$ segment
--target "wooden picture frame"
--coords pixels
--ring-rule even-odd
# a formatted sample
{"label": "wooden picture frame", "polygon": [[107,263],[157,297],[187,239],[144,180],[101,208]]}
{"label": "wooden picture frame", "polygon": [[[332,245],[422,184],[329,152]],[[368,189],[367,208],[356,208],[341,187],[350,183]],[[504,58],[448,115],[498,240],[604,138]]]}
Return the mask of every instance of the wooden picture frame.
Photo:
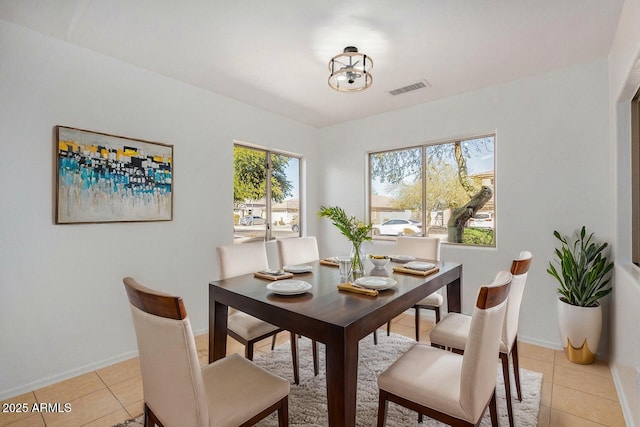
{"label": "wooden picture frame", "polygon": [[55,224],[64,224],[124,222],[169,221],[173,220],[173,145],[130,138],[56,125],[55,132],[56,183],[55,188]]}

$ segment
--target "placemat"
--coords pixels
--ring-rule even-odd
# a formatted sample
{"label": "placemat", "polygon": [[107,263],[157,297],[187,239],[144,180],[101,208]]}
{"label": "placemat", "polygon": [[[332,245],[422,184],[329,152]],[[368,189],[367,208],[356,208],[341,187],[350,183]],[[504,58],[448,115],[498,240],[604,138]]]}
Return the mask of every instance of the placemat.
{"label": "placemat", "polygon": [[263,272],[256,272],[253,276],[260,278],[274,281],[278,280],[291,278],[294,277],[294,273],[289,273],[279,274],[275,275]]}
{"label": "placemat", "polygon": [[423,271],[419,270],[411,269],[403,267],[394,267],[393,270],[394,272],[403,273],[422,276],[427,276],[431,274],[435,273],[439,271],[439,270],[438,266],[432,269]]}
{"label": "placemat", "polygon": [[367,295],[372,296],[376,296],[378,295],[378,291],[374,289],[367,289],[359,287],[354,286],[352,283],[342,283],[337,286],[339,290],[344,291]]}

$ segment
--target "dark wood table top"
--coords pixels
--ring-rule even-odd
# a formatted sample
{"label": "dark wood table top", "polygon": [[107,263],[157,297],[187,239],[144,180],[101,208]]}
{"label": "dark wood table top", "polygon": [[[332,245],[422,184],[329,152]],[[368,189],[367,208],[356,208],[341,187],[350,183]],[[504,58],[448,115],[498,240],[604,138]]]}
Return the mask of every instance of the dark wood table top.
{"label": "dark wood table top", "polygon": [[[378,275],[390,277],[397,281],[397,285],[390,289],[380,291],[376,297],[341,291],[336,288],[340,281],[338,268],[314,262],[306,264],[312,265],[313,269],[311,273],[296,274],[291,280],[301,280],[310,283],[313,289],[301,295],[279,295],[268,290],[267,286],[271,281],[247,275],[211,282],[215,287],[216,301],[248,312],[267,321],[292,331],[298,332],[325,343],[327,338],[317,330],[316,333],[299,330],[298,324],[310,318],[323,323],[328,326],[346,328],[382,309],[391,306],[396,315],[413,306],[416,302],[452,281],[451,277],[460,276],[461,264],[449,262],[436,262],[439,268],[438,272],[428,276],[423,276],[393,272],[392,268],[403,264],[391,262],[383,269],[369,269],[366,275]],[[269,305],[277,310],[271,310],[268,316],[261,316],[260,306]],[[450,311],[460,311],[454,307],[450,307]],[[430,286],[420,286],[429,281]],[[372,331],[362,331],[363,336]],[[279,316],[277,308],[281,309]]]}

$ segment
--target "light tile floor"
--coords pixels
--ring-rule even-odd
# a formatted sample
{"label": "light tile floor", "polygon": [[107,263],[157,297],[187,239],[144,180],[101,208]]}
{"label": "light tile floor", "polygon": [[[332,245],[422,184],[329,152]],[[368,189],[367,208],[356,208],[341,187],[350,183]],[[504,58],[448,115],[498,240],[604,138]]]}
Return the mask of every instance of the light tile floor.
{"label": "light tile floor", "polygon": [[[10,404],[25,404],[30,409],[25,413],[0,411],[0,426],[23,427],[59,426],[70,427],[88,426],[93,427],[108,427],[141,414],[143,406],[141,374],[137,358],[120,363],[24,394],[2,402],[2,410],[16,408]],[[613,426],[625,426],[624,420],[608,365],[598,360],[595,364],[585,366],[573,364],[567,360],[562,352],[524,343],[519,346],[521,367],[543,373],[542,396],[538,426],[564,427]],[[414,337],[413,316],[404,314],[392,322],[392,331],[410,337]],[[60,403],[63,411],[65,402],[71,405],[70,412],[31,412],[34,403]],[[202,364],[207,362],[208,337],[202,334],[195,339]],[[421,328],[421,339],[428,343],[428,333],[434,323],[425,315]],[[244,347],[229,338],[228,351],[243,354]],[[256,355],[270,351],[270,338],[256,346]],[[288,334],[283,333],[278,336],[279,345],[288,339]]]}

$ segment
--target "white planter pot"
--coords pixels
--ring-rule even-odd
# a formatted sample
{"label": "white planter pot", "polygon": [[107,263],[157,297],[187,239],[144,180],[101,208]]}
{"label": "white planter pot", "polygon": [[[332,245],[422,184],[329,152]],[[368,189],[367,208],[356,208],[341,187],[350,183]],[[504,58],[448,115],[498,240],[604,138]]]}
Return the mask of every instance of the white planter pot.
{"label": "white planter pot", "polygon": [[599,304],[595,307],[582,307],[569,304],[558,298],[558,317],[561,337],[566,356],[570,361],[580,364],[589,364],[595,361],[602,329],[602,309]]}

